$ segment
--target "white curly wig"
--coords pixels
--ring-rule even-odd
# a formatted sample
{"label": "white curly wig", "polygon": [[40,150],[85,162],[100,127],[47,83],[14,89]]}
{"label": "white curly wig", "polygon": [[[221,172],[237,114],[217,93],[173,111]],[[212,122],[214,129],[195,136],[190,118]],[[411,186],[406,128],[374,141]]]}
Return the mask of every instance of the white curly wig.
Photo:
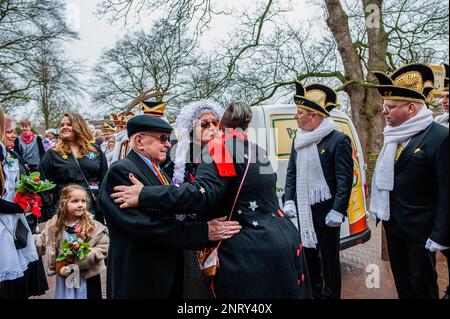
{"label": "white curly wig", "polygon": [[176,148],[174,173],[173,182],[179,184],[184,181],[186,158],[190,147],[191,139],[190,135],[194,128],[199,117],[207,113],[211,113],[220,119],[224,111],[222,107],[216,102],[209,100],[201,100],[190,104],[182,108],[173,126],[178,137],[178,142]]}

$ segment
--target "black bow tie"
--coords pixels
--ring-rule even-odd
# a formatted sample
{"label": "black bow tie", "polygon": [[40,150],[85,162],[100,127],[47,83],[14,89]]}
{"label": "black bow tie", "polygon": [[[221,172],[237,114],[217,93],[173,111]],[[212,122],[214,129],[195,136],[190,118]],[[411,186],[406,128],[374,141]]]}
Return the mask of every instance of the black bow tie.
{"label": "black bow tie", "polygon": [[75,226],[66,226],[66,227],[65,231],[70,234],[71,234],[71,235],[76,233],[75,230]]}

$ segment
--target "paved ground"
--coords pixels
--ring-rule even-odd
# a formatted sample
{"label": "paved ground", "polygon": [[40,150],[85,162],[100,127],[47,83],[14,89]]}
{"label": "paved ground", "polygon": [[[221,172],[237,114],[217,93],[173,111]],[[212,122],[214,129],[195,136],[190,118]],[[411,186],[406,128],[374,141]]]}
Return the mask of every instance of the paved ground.
{"label": "paved ground", "polygon": [[[397,298],[391,270],[388,262],[381,259],[381,231],[380,227],[375,227],[374,223],[370,220],[369,225],[372,231],[372,237],[367,243],[347,249],[341,252],[341,266],[343,287],[342,296],[345,299],[393,299]],[[443,258],[438,258],[437,269],[439,279],[440,293],[442,294],[448,282],[448,275],[446,263]],[[375,274],[373,269],[379,269],[379,288],[368,288],[366,285],[367,276]],[[37,299],[54,298],[55,276],[48,278],[50,288],[45,295],[37,297]],[[104,296],[106,296],[106,273],[102,273],[102,287]],[[375,286],[375,281],[368,280],[370,285]]]}
{"label": "paved ground", "polygon": [[[341,252],[341,260],[342,282],[343,288],[342,297],[346,299],[396,299],[397,295],[389,262],[381,260],[381,225],[375,228],[375,222],[369,220],[369,224],[372,234],[371,239],[366,243],[345,250]],[[444,256],[438,253],[437,261],[438,282],[440,289],[441,296],[448,284],[448,273],[447,266]],[[371,275],[376,267],[379,269],[379,288],[368,288],[366,285],[367,276]]]}

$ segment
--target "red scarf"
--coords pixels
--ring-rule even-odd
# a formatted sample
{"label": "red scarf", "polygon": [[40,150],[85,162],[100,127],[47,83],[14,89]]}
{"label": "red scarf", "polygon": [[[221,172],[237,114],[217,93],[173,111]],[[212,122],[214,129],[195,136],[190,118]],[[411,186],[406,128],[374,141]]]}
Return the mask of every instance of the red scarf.
{"label": "red scarf", "polygon": [[236,137],[244,141],[245,137],[242,133],[237,131],[233,129],[226,129],[226,134],[223,134],[220,138],[214,139],[208,143],[209,152],[215,163],[218,170],[220,176],[225,177],[232,177],[237,176],[234,165],[232,156],[226,148],[225,143],[226,140]]}
{"label": "red scarf", "polygon": [[33,141],[35,134],[31,132],[28,136],[26,136],[23,134],[21,134],[20,138],[28,145]]}

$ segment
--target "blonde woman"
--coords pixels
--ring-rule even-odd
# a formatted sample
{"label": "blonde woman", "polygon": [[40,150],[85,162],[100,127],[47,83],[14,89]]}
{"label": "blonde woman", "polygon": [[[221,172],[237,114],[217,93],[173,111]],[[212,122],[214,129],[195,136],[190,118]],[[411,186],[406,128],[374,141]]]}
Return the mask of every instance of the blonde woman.
{"label": "blonde woman", "polygon": [[51,149],[46,153],[41,163],[40,170],[44,178],[48,179],[57,184],[57,187],[51,191],[50,197],[44,198],[46,209],[44,219],[49,219],[54,215],[55,209],[55,204],[58,203],[60,190],[65,186],[72,183],[80,185],[86,189],[91,198],[92,204],[90,211],[95,215],[95,219],[103,223],[103,214],[96,204],[96,198],[98,190],[107,170],[107,161],[104,154],[98,146],[93,143],[93,137],[90,130],[82,116],[76,113],[68,113],[63,116],[60,123],[60,141]]}
{"label": "blonde woman", "polygon": [[[30,281],[35,273],[38,256],[32,238],[31,231],[28,225],[24,212],[19,205],[13,202],[15,191],[15,183],[17,175],[19,171],[19,165],[16,160],[11,157],[6,150],[4,143],[9,146],[14,145],[15,133],[12,125],[12,132],[9,124],[5,134],[5,122],[3,109],[0,106],[0,158],[1,162],[0,173],[0,299],[25,299],[36,293],[32,289],[35,283]],[[17,228],[22,229],[23,239],[20,248],[17,246],[13,236]]]}

